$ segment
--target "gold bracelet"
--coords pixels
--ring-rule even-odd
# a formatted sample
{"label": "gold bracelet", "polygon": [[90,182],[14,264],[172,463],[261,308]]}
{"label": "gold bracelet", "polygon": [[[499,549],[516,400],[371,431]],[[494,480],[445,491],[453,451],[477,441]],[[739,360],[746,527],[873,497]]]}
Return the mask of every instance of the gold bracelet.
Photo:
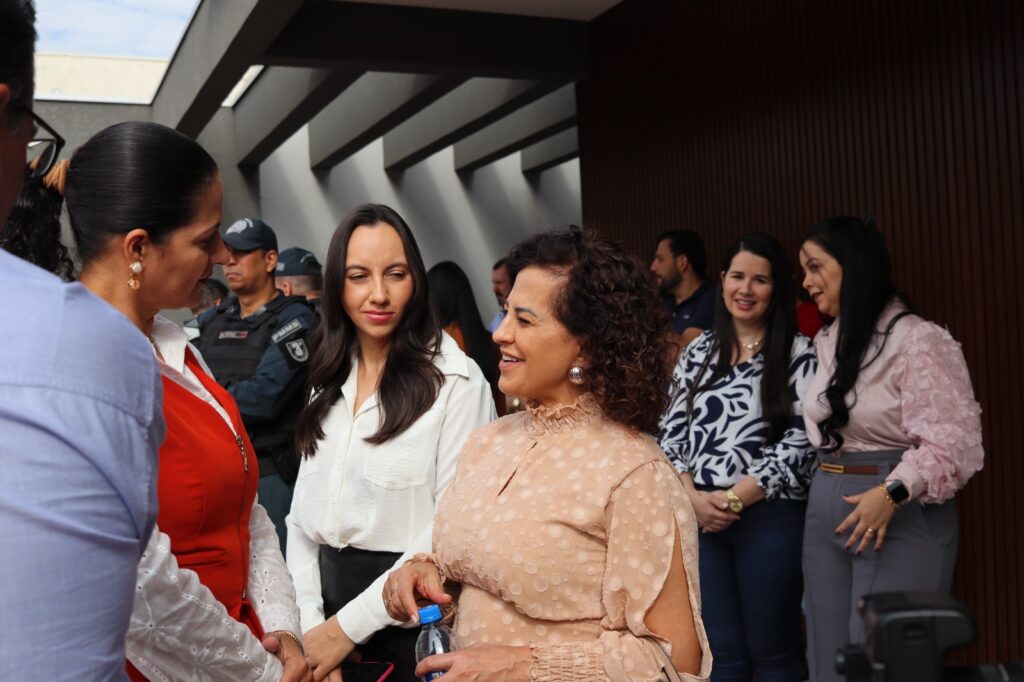
{"label": "gold bracelet", "polygon": [[899,510],[900,506],[892,497],[888,490],[885,482],[878,484],[878,488],[882,490],[884,495],[886,499],[892,506],[895,510]]}
{"label": "gold bracelet", "polygon": [[298,636],[289,631],[283,630],[275,631],[266,634],[276,636],[284,636],[294,641],[300,648],[300,652],[304,655],[304,648],[302,642]]}

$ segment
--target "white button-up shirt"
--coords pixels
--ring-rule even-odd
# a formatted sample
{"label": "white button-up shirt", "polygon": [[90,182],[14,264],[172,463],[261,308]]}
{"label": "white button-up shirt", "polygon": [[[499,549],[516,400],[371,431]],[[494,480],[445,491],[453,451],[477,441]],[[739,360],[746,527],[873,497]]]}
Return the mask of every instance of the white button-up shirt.
{"label": "white button-up shirt", "polygon": [[[319,566],[319,546],[323,544],[338,548],[349,546],[372,551],[403,552],[396,568],[417,552],[430,551],[434,511],[443,492],[454,476],[459,454],[470,432],[496,418],[491,389],[477,365],[460,350],[454,340],[445,334],[435,363],[446,379],[433,406],[405,431],[379,446],[365,441],[378,430],[381,415],[376,392],[354,412],[358,370],[355,360],[348,378],[323,423],[324,438],[318,443],[316,455],[301,462],[288,521],[287,563],[294,579],[304,632],[325,621]],[[387,572],[336,615],[343,630],[354,642],[363,643],[383,627],[399,624],[387,615],[381,595]]]}

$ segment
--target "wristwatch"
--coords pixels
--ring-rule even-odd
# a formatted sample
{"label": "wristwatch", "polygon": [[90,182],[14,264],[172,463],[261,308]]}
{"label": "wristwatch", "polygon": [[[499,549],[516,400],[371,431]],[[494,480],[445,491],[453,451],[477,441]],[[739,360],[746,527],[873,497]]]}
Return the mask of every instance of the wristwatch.
{"label": "wristwatch", "polygon": [[885,489],[889,497],[896,506],[901,506],[908,501],[910,495],[908,490],[900,480],[892,480],[885,483]]}
{"label": "wristwatch", "polygon": [[725,490],[725,495],[728,501],[729,509],[734,513],[738,514],[742,512],[744,508],[744,501],[736,494],[732,488],[729,489]]}

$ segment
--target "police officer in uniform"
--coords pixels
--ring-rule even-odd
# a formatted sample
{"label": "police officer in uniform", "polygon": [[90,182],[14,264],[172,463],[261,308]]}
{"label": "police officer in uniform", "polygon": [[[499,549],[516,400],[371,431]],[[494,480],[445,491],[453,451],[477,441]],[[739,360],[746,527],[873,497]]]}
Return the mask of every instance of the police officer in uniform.
{"label": "police officer in uniform", "polygon": [[235,398],[259,460],[260,473],[259,498],[276,527],[283,551],[286,543],[285,517],[289,511],[298,462],[294,447],[295,423],[303,402],[309,356],[307,339],[317,324],[316,314],[303,296],[287,296],[275,286],[275,270],[278,262],[277,239],[272,229],[260,219],[242,219],[230,226],[223,237],[231,258],[223,267],[228,286],[235,295],[198,317],[200,335],[196,344],[216,378]]}
{"label": "police officer in uniform", "polygon": [[319,313],[323,276],[322,266],[313,253],[305,249],[297,247],[291,247],[280,252],[275,272],[277,286],[287,295],[304,296],[312,307]]}

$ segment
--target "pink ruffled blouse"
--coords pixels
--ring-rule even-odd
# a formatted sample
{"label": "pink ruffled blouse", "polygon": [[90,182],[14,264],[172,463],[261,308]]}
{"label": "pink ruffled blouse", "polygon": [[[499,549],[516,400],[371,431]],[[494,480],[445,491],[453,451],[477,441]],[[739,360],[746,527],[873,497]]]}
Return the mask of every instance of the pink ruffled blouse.
{"label": "pink ruffled blouse", "polygon": [[674,469],[652,438],[632,432],[605,418],[589,393],[575,404],[553,411],[541,408],[510,415],[475,431],[462,452],[456,477],[440,502],[434,534],[435,558],[448,577],[462,584],[454,630],[461,647],[479,643],[533,647],[532,680],[580,680],[651,681],[664,679],[661,662],[644,619],[661,592],[667,576],[678,529],[695,626],[702,653],[701,675],[686,679],[708,679],[712,660],[701,618],[695,517]]}
{"label": "pink ruffled blouse", "polygon": [[[861,372],[848,400],[851,405],[849,423],[841,430],[845,440],[842,452],[905,449],[901,462],[888,478],[902,481],[914,498],[926,503],[938,503],[950,499],[984,465],[979,405],[975,399],[968,370],[960,346],[945,329],[914,315],[907,315],[897,321],[879,356]],[[819,366],[807,392],[804,405],[805,424],[810,443],[820,447],[822,439],[817,424],[831,412],[823,394],[834,368],[837,322],[818,333],[815,343]],[[894,302],[879,316],[878,331],[883,332],[893,317],[905,308]],[[874,358],[883,337],[879,332],[866,354],[866,359]]]}

